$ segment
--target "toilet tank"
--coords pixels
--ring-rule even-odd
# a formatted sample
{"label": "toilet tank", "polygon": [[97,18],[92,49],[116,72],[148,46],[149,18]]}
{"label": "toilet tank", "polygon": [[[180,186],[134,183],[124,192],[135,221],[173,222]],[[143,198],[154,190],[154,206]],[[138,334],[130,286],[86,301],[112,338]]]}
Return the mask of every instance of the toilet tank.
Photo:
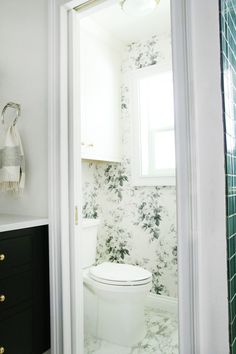
{"label": "toilet tank", "polygon": [[83,219],[82,224],[82,267],[83,269],[91,266],[95,263],[96,257],[97,238],[98,226],[101,222],[97,219]]}

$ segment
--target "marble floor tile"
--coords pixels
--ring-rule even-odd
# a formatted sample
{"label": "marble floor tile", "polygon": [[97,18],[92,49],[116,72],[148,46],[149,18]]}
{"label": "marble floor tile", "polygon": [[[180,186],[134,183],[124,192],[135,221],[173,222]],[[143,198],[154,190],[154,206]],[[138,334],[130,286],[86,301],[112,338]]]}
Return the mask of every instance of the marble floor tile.
{"label": "marble floor tile", "polygon": [[145,338],[133,348],[118,346],[92,337],[86,336],[85,341],[85,354],[178,354],[178,321],[175,316],[165,312],[161,312],[153,309],[146,309],[145,314],[147,332]]}

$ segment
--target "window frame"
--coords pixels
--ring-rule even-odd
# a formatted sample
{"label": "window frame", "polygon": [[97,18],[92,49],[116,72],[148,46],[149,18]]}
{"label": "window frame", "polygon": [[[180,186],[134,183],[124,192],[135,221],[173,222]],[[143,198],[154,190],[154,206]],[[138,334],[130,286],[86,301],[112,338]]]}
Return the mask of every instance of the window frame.
{"label": "window frame", "polygon": [[[142,175],[141,168],[142,170],[142,162],[141,139],[141,126],[140,103],[139,92],[138,87],[138,83],[140,79],[145,77],[152,76],[155,72],[155,74],[164,72],[168,71],[172,71],[172,67],[171,63],[166,62],[156,64],[146,67],[135,70],[130,76],[131,100],[131,106],[132,124],[131,128],[132,132],[132,141],[131,168],[132,184],[135,186],[174,186],[176,183],[176,169],[167,169],[159,170],[158,174],[154,176],[150,175]],[[173,126],[169,126],[164,128],[157,129],[158,132],[165,131],[175,131],[175,127],[173,123]]]}

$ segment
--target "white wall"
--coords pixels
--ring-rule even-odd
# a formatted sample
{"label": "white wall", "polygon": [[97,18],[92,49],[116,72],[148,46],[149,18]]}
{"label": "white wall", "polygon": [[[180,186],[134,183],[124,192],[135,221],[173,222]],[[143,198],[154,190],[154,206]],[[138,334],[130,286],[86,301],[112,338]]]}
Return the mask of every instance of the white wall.
{"label": "white wall", "polygon": [[226,251],[226,227],[225,194],[224,151],[222,105],[220,74],[220,53],[218,0],[207,1],[203,0],[196,1],[192,0],[192,39],[193,69],[194,110],[197,135],[197,162],[198,192],[197,196],[198,208],[198,223],[199,242],[198,246],[199,256],[199,314],[200,347],[197,351],[202,354],[229,354],[228,327],[227,284]]}
{"label": "white wall", "polygon": [[0,0],[0,44],[1,48],[0,63],[0,109],[9,101],[14,101],[22,104],[22,117],[20,118],[19,127],[25,152],[26,160],[26,188],[23,196],[19,197],[15,197],[10,195],[4,196],[0,195],[0,213],[6,213],[41,216],[47,216],[47,133],[47,10],[48,0]]}

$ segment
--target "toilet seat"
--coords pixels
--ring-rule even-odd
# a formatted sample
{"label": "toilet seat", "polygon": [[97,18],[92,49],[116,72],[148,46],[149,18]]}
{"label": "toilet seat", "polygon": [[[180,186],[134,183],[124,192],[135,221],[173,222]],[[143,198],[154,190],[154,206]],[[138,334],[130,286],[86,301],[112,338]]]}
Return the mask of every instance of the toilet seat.
{"label": "toilet seat", "polygon": [[126,264],[122,264],[107,262],[105,262],[97,266],[90,267],[89,274],[90,278],[99,283],[110,285],[121,286],[138,286],[148,284],[152,281],[152,274],[148,271],[138,266],[130,265]]}

